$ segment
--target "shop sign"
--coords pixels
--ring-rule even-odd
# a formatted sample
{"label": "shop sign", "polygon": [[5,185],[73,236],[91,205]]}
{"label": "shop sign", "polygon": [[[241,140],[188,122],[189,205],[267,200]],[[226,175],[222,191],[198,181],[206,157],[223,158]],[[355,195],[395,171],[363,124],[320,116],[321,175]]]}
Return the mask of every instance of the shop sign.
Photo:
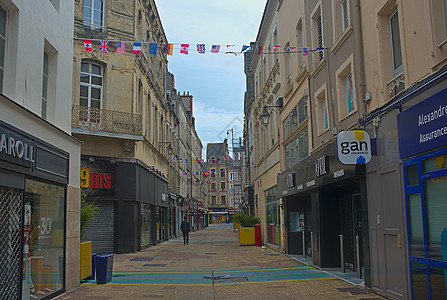
{"label": "shop sign", "polygon": [[399,150],[400,158],[404,158],[440,147],[447,145],[447,89],[444,90],[409,108],[397,115]]}
{"label": "shop sign", "polygon": [[26,138],[11,131],[5,128],[0,126],[0,159],[5,160],[9,162],[28,167],[35,162],[34,153],[34,144],[33,140]]}
{"label": "shop sign", "polygon": [[356,130],[352,131],[344,131],[340,132],[337,136],[337,148],[338,158],[341,163],[346,165],[365,164],[369,162],[371,158],[371,145],[370,138],[369,134],[365,131],[361,130]]}
{"label": "shop sign", "polygon": [[315,160],[315,177],[319,177],[325,175],[329,172],[329,167],[328,158],[327,156],[323,156]]}
{"label": "shop sign", "polygon": [[100,162],[91,162],[87,160],[81,160],[80,180],[80,184],[81,188],[87,195],[92,196],[115,196],[115,165],[110,163]]}
{"label": "shop sign", "polygon": [[295,186],[295,173],[291,173],[287,175],[287,187],[290,188],[294,186]]}

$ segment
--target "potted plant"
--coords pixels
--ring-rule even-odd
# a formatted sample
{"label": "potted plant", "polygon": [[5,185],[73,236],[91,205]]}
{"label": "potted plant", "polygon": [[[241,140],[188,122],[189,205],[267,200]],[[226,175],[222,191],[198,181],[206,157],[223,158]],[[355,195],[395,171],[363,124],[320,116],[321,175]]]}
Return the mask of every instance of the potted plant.
{"label": "potted plant", "polygon": [[[84,241],[80,243],[80,280],[82,280],[92,276],[92,241]],[[98,205],[94,205],[96,203],[87,201],[87,196],[84,192],[81,196],[80,221],[80,234],[81,240],[85,238],[85,233],[86,227],[88,223],[97,213]]]}
{"label": "potted plant", "polygon": [[240,225],[239,230],[239,241],[240,245],[250,245],[255,244],[255,224],[256,224],[260,223],[260,219],[255,217],[251,215],[245,214],[241,212],[235,215],[234,214],[233,222],[235,222],[239,224]]}

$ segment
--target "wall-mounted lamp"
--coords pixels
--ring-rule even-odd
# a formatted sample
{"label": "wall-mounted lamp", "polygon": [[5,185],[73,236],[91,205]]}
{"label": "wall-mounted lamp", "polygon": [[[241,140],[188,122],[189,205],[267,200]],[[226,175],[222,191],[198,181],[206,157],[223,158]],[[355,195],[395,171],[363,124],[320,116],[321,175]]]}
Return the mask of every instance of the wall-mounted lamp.
{"label": "wall-mounted lamp", "polygon": [[278,105],[265,105],[263,110],[261,114],[261,121],[264,126],[267,126],[269,123],[269,119],[270,115],[267,109],[270,108],[282,108],[283,106],[283,102],[282,97],[281,97],[276,101]]}
{"label": "wall-mounted lamp", "polygon": [[168,155],[172,155],[174,150],[172,146],[171,147],[171,142],[158,142],[158,144],[168,144],[167,147]]}

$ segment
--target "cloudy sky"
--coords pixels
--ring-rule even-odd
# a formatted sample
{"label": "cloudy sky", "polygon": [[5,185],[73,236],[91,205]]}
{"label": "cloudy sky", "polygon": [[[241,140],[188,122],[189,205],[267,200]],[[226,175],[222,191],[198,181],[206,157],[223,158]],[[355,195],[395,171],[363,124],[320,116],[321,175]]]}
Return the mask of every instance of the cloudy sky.
{"label": "cloudy sky", "polygon": [[[243,103],[245,88],[245,77],[243,71],[243,55],[223,54],[210,53],[211,45],[221,45],[220,52],[231,51],[241,52],[242,45],[249,45],[250,42],[255,41],[266,0],[155,0],[162,23],[169,43],[181,43],[190,44],[188,55],[180,54],[180,45],[176,45],[173,56],[168,56],[169,70],[175,77],[176,89],[181,92],[189,91],[194,97],[193,113],[196,119],[196,129],[204,147],[204,151],[208,142],[222,142],[227,136],[227,129],[233,129],[234,138],[242,136],[243,122]],[[206,54],[199,54],[196,49],[196,44],[206,44]],[[236,45],[227,49],[226,45]]]}

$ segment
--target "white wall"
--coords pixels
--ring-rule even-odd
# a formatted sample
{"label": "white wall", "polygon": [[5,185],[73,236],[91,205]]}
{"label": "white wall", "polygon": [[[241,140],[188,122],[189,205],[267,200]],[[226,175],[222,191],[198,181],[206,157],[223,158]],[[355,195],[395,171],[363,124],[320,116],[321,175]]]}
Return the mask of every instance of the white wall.
{"label": "white wall", "polygon": [[74,2],[65,0],[0,0],[0,4],[8,11],[7,38],[4,91],[5,95],[40,116],[41,112],[41,107],[43,64],[43,57],[44,49],[48,51],[50,55],[47,120],[67,133],[71,132],[72,61],[73,57],[73,40]]}

